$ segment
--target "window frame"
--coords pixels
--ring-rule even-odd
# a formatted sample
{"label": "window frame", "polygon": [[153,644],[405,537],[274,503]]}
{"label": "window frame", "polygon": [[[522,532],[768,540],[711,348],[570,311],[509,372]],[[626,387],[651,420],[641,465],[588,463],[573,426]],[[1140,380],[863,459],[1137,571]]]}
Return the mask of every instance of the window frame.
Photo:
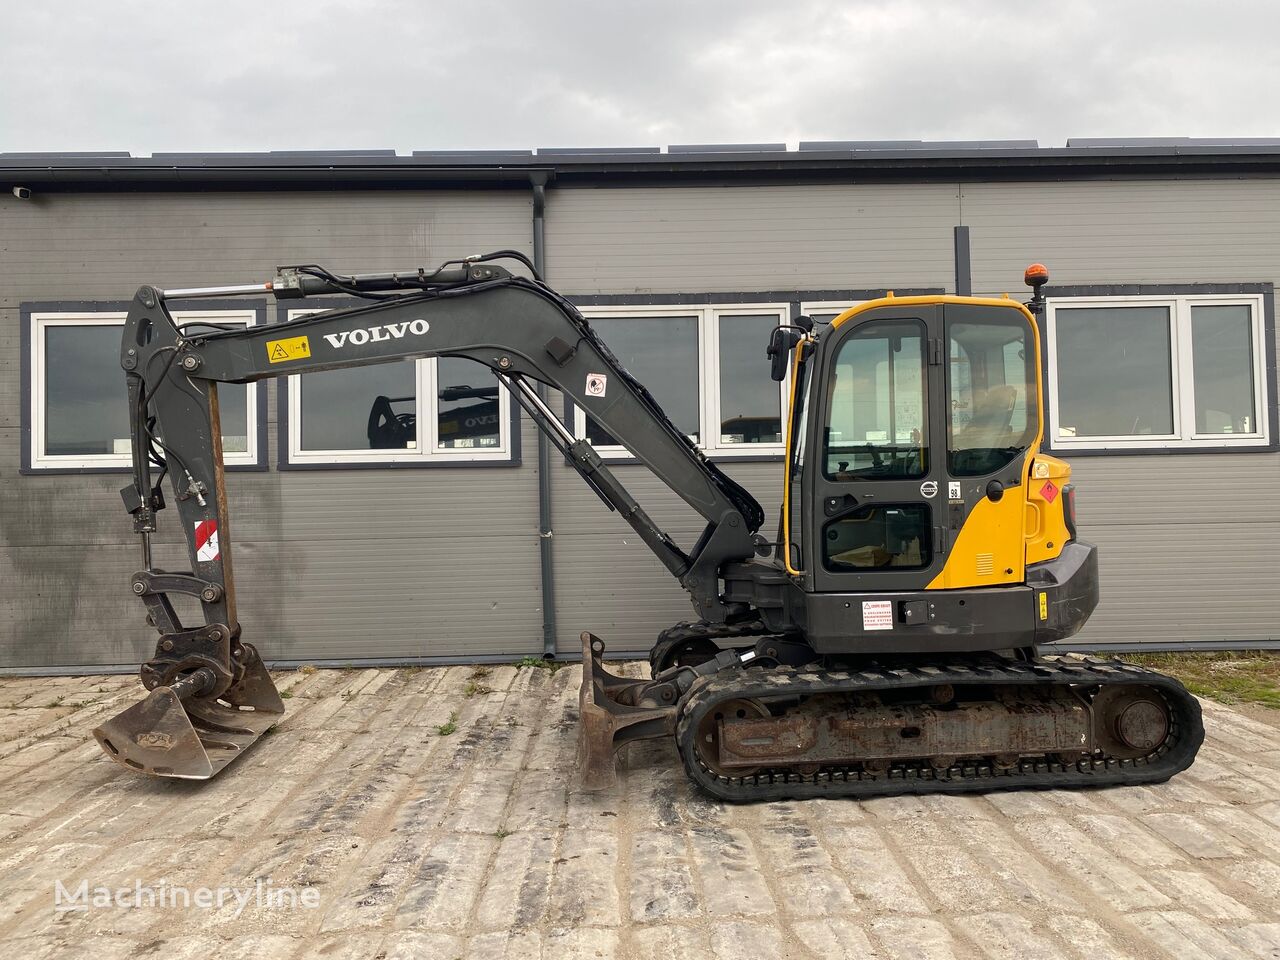
{"label": "window frame", "polygon": [[[278,401],[281,422],[279,426],[279,464],[281,469],[363,468],[369,467],[414,468],[452,466],[519,466],[520,431],[518,412],[505,385],[498,383],[500,443],[498,447],[468,448],[438,448],[437,357],[414,358],[417,423],[427,423],[425,439],[420,429],[417,448],[392,449],[304,450],[301,444],[302,402],[301,373],[279,378]],[[293,320],[306,315],[360,305],[363,300],[317,308],[288,309],[285,313],[286,320]]]}
{"label": "window frame", "polygon": [[[839,384],[839,363],[842,352],[851,344],[859,340],[867,331],[881,325],[914,324],[918,327],[920,343],[920,395],[924,433],[923,449],[931,451],[930,435],[934,428],[932,413],[934,403],[929,361],[930,341],[930,323],[926,315],[909,315],[904,316],[869,320],[855,325],[838,338],[832,349],[825,372],[830,377],[823,391],[824,421],[819,424],[820,448],[817,455],[819,461],[818,474],[824,482],[836,484],[854,482],[918,482],[929,476],[933,469],[932,463],[926,458],[923,470],[918,474],[902,476],[850,477],[843,481],[830,471],[832,417],[835,401],[834,391]],[[886,375],[893,369],[896,364],[886,361]],[[897,393],[897,383],[888,392],[890,397]],[[897,438],[885,438],[896,447]]]}
{"label": "window frame", "polygon": [[[46,369],[45,330],[51,327],[113,326],[123,330],[130,304],[114,302],[56,302],[21,304],[22,356],[24,377],[22,410],[23,434],[21,474],[62,474],[129,473],[132,469],[132,454],[51,455],[44,453]],[[229,470],[263,471],[267,469],[266,456],[266,391],[257,382],[246,385],[247,452],[223,453],[224,466]],[[246,327],[262,325],[265,307],[257,301],[223,302],[215,306],[192,302],[184,309],[170,311],[176,323],[206,320],[215,323],[230,323],[243,320]]]}
{"label": "window frame", "polygon": [[[1111,293],[1092,291],[1076,295],[1063,291],[1047,290],[1043,323],[1045,400],[1045,446],[1048,451],[1066,454],[1120,452],[1178,452],[1276,449],[1274,326],[1270,293],[1262,290],[1202,290],[1156,289],[1137,292],[1121,291]],[[1169,312],[1171,397],[1173,433],[1160,435],[1064,437],[1059,434],[1060,416],[1057,329],[1058,309],[1087,309],[1091,307],[1165,307]],[[1196,306],[1249,306],[1252,320],[1252,359],[1257,430],[1248,434],[1196,434],[1194,363],[1192,351],[1192,308]]]}
{"label": "window frame", "polygon": [[[837,316],[846,311],[870,301],[867,299],[857,299],[848,301],[840,300],[801,301],[800,310],[801,315],[812,317],[815,314],[826,314],[831,313]],[[819,325],[817,329],[827,326],[827,322]]]}
{"label": "window frame", "polygon": [[[731,460],[781,460],[785,453],[785,436],[776,443],[726,443],[721,441],[720,341],[721,321],[725,317],[776,315],[778,325],[790,323],[792,318],[792,301],[774,301],[765,302],[724,302],[692,304],[685,303],[629,305],[617,304],[578,307],[587,320],[621,317],[640,321],[670,317],[694,317],[696,325],[698,384],[699,440],[697,445],[709,458]],[[565,423],[579,440],[586,437],[586,415],[583,409],[565,398]],[[602,458],[619,461],[636,461],[623,445],[600,445],[595,448]],[[781,433],[785,434],[790,374],[788,369],[787,377],[777,386]],[[765,359],[763,343],[761,349],[762,367]]]}

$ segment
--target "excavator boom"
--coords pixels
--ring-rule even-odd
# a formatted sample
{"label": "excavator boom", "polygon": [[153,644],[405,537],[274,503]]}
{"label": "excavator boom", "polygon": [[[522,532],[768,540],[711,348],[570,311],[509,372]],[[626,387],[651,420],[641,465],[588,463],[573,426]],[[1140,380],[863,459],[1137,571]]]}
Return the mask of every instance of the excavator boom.
{"label": "excavator boom", "polygon": [[[517,276],[485,257],[426,271],[339,277],[315,267],[284,268],[269,283],[169,291],[144,285],[132,300],[122,339],[121,364],[128,379],[134,482],[122,492],[143,546],[143,566],[131,583],[160,633],[155,654],[140,671],[151,696],[95,732],[107,754],[133,768],[161,776],[211,777],[273,723],[284,708],[254,647],[241,639],[233,571],[233,539],[225,488],[217,384],[249,382],[274,377],[440,355],[469,358],[489,368],[611,510],[616,510],[686,589],[701,617],[717,623],[747,614],[746,606],[721,598],[717,576],[724,563],[753,557],[765,512],[750,494],[716,467],[672,424],[646,389],[627,373],[573,305],[537,280]],[[532,381],[552,386],[580,406],[707,521],[695,544],[683,548],[653,522],[587,441],[575,438],[542,400]],[[331,294],[377,297],[356,308],[326,311],[266,327],[225,330],[184,328],[174,321],[167,303],[186,297],[241,296],[254,291],[286,299]],[[164,498],[160,482],[168,474],[191,560],[191,570],[174,573],[152,569],[150,542]],[[204,624],[181,624],[169,597],[173,592],[199,598]]]}

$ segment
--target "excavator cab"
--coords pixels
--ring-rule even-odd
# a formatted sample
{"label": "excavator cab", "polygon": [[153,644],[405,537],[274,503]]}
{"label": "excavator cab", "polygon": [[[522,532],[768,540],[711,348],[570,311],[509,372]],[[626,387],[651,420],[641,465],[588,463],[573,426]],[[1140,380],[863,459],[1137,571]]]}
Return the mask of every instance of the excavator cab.
{"label": "excavator cab", "polygon": [[[977,590],[1024,581],[1026,477],[1041,437],[1039,349],[1033,317],[1017,301],[914,297],[878,300],[839,314],[817,339],[806,341],[796,364],[811,368],[794,376],[793,431],[787,498],[791,503],[783,536],[791,572],[803,580],[806,592],[818,594],[924,594],[940,586]],[[976,593],[966,606],[981,610],[982,596]]]}

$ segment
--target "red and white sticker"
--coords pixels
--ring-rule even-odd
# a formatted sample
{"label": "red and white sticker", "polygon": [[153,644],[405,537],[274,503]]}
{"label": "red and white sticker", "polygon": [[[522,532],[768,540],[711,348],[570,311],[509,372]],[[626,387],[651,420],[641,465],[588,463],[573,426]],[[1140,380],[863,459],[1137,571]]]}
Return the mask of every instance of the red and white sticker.
{"label": "red and white sticker", "polygon": [[1051,504],[1059,493],[1057,486],[1050,480],[1046,480],[1039,492],[1042,497]]}
{"label": "red and white sticker", "polygon": [[862,601],[862,619],[864,631],[885,630],[892,630],[894,626],[893,620],[892,601]]}
{"label": "red and white sticker", "polygon": [[195,533],[196,557],[199,562],[217,561],[220,556],[219,540],[216,520],[195,521]]}

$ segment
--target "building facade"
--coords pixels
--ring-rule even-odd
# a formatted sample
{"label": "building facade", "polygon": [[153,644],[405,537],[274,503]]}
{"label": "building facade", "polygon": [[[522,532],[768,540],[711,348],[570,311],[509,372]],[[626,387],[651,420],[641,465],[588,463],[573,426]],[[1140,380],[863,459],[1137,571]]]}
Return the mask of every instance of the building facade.
{"label": "building facade", "polygon": [[[149,656],[155,639],[127,585],[141,555],[120,499],[128,458],[118,340],[126,302],[143,282],[170,288],[267,280],[277,264],[319,263],[344,273],[415,267],[488,250],[516,249],[540,261],[552,286],[574,299],[677,424],[754,494],[777,521],[785,401],[763,355],[769,329],[801,312],[821,319],[889,291],[1024,295],[1022,269],[1041,260],[1053,273],[1043,330],[1047,449],[1074,464],[1082,536],[1100,544],[1104,599],[1078,646],[1252,648],[1280,645],[1280,491],[1273,286],[1280,277],[1280,142],[1075,141],[1049,150],[1030,143],[761,145],[630,150],[396,155],[386,152],[171,156],[0,154],[0,671],[132,666]],[[617,650],[646,650],[659,630],[693,614],[683,592],[631,531],[551,452],[484,367],[447,357],[265,381],[221,392],[242,626],[270,661],[419,661],[577,654],[579,632],[589,628]],[[552,400],[572,430],[592,438],[656,521],[687,547],[702,529],[697,517],[578,412]],[[322,304],[262,299],[181,302],[182,321],[269,325]],[[160,565],[186,567],[173,509],[161,514]]]}

